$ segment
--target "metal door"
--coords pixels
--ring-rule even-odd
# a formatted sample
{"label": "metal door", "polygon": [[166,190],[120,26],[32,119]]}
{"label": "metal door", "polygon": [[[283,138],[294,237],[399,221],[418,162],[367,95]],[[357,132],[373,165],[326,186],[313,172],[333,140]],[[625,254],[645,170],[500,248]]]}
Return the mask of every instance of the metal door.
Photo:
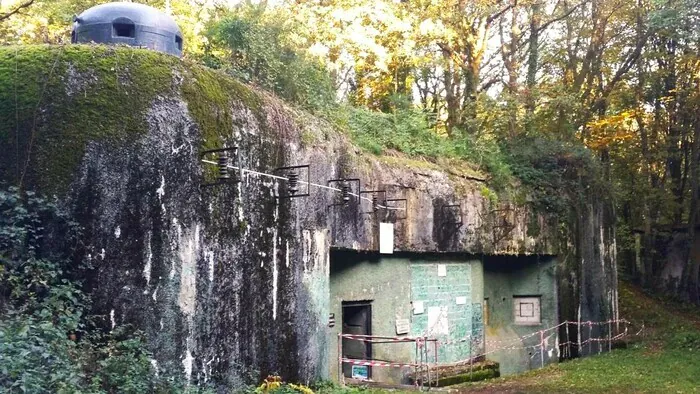
{"label": "metal door", "polygon": [[[366,301],[362,302],[343,302],[342,330],[343,334],[364,335],[371,335],[371,304]],[[363,360],[367,360],[371,359],[371,343],[343,338],[342,349],[344,358]],[[347,377],[353,377],[352,364],[343,363],[343,374]],[[371,377],[371,367],[367,367],[366,372],[367,378]],[[356,374],[363,368],[356,367]]]}

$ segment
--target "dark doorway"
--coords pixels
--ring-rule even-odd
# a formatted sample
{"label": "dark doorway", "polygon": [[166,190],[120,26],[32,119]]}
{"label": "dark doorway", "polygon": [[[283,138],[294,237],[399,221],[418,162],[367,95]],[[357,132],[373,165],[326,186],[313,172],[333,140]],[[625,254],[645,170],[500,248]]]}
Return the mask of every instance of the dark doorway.
{"label": "dark doorway", "polygon": [[[362,301],[358,302],[342,302],[342,330],[343,334],[363,335],[371,335],[371,305],[370,301]],[[363,360],[367,360],[371,359],[371,343],[343,338],[342,349],[344,359],[345,358]],[[366,378],[371,378],[371,367],[365,367],[355,366],[355,376],[366,374]],[[347,377],[353,377],[353,365],[345,363],[343,365],[343,374]]]}

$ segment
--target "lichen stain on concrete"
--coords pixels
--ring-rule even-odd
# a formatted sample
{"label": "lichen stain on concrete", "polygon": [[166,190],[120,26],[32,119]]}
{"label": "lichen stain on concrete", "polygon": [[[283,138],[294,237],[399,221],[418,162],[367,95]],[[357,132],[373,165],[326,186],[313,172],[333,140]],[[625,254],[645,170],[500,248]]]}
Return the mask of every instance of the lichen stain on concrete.
{"label": "lichen stain on concrete", "polygon": [[147,231],[146,236],[146,257],[143,270],[143,275],[146,281],[146,287],[144,290],[144,294],[148,294],[148,289],[150,286],[151,274],[153,255],[151,245],[151,233]]}
{"label": "lichen stain on concrete", "polygon": [[302,260],[304,271],[304,273],[308,273],[310,269],[309,264],[311,258],[312,248],[312,244],[311,231],[306,229],[302,231]]}
{"label": "lichen stain on concrete", "polygon": [[315,230],[314,233],[314,242],[313,240],[314,254],[313,262],[314,264],[313,269],[319,271],[323,274],[328,274],[329,270],[329,249],[327,243],[327,232],[324,230]]}
{"label": "lichen stain on concrete", "polygon": [[195,310],[196,294],[196,268],[197,254],[199,249],[200,235],[200,225],[196,224],[193,231],[187,231],[183,234],[179,230],[178,234],[179,238],[178,242],[179,246],[179,257],[181,265],[180,274],[180,285],[178,301],[181,310],[189,319],[193,318]]}
{"label": "lichen stain on concrete", "polygon": [[290,253],[289,240],[285,241],[285,265],[287,268],[290,267]]}

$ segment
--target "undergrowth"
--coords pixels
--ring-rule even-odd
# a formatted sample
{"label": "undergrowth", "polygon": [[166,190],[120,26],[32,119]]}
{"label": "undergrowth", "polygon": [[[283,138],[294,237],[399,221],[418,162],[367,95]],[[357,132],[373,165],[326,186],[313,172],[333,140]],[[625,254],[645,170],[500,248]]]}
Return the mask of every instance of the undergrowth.
{"label": "undergrowth", "polygon": [[463,160],[488,173],[490,186],[503,192],[514,180],[505,154],[497,141],[487,136],[465,135],[459,138],[450,138],[437,134],[431,126],[430,117],[418,109],[410,108],[400,108],[391,113],[379,112],[347,105],[342,105],[322,113],[323,115],[351,137],[354,143],[362,149],[375,155],[381,155],[390,150],[395,150],[413,157],[420,157],[434,161],[442,158]]}
{"label": "undergrowth", "polygon": [[505,200],[528,200],[540,211],[565,215],[570,207],[583,201],[590,186],[597,182],[599,172],[594,156],[580,144],[543,136],[535,137],[524,136],[502,140],[487,132],[474,134],[458,133],[458,137],[449,138],[437,134],[431,125],[429,116],[415,108],[399,107],[391,114],[345,105],[323,114],[349,135],[357,146],[375,155],[381,155],[393,149],[412,157],[420,157],[435,162],[444,158],[465,161],[488,175],[488,198],[498,200],[500,195]]}
{"label": "undergrowth", "polygon": [[101,330],[95,322],[101,318],[90,314],[90,297],[82,291],[80,277],[91,268],[87,261],[77,259],[81,246],[81,229],[53,203],[30,192],[22,193],[15,189],[0,190],[0,393],[169,393],[185,389],[179,379],[158,374],[151,362],[153,356],[147,349],[140,333],[127,326],[115,327],[109,331]]}

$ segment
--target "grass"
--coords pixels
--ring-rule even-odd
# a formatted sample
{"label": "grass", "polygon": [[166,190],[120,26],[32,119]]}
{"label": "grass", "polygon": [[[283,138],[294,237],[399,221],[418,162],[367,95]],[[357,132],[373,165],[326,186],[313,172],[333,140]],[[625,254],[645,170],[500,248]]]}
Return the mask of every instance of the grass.
{"label": "grass", "polygon": [[543,393],[571,392],[580,393],[700,393],[700,310],[676,305],[672,301],[654,299],[628,284],[621,283],[620,298],[622,316],[645,327],[642,336],[626,348],[615,350],[610,353],[556,364],[520,375],[451,387],[451,392],[464,393],[476,392],[485,393]]}

